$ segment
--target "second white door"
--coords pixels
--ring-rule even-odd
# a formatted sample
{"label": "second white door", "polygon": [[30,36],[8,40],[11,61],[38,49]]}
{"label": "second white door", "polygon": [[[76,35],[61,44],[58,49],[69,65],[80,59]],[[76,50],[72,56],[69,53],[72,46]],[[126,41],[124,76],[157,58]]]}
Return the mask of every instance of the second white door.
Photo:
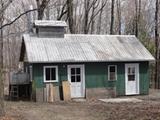
{"label": "second white door", "polygon": [[85,93],[85,89],[84,78],[84,65],[68,65],[68,79],[70,82],[71,98],[77,98],[84,97]]}
{"label": "second white door", "polygon": [[130,95],[139,94],[139,64],[126,64],[125,67],[125,85],[126,87],[125,86],[126,95]]}

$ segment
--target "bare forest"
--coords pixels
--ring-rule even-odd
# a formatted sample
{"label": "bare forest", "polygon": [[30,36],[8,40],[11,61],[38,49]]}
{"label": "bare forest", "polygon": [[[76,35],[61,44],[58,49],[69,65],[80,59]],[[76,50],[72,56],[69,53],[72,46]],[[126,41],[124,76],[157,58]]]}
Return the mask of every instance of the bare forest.
{"label": "bare forest", "polygon": [[[144,45],[152,54],[156,59],[155,63],[151,67],[151,87],[156,88],[160,88],[160,69],[159,65],[160,55],[159,39],[160,17],[160,10],[159,12],[160,4],[160,0],[0,0],[0,69],[0,76],[1,103],[3,103],[3,83],[5,88],[4,90],[5,94],[8,94],[7,88],[8,82],[10,78],[10,72],[19,70],[21,66],[20,67],[19,61],[20,51],[22,39],[22,34],[33,31],[31,30],[33,21],[37,19],[52,20],[62,20],[67,22],[68,26],[66,30],[66,34],[102,34],[125,35],[135,35]],[[4,104],[1,104],[2,109]]]}

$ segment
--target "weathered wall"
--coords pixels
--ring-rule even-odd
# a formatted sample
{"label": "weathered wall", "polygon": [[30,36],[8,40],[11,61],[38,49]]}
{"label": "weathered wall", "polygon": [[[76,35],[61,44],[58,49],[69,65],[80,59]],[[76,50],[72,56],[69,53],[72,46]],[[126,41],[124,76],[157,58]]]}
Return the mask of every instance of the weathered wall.
{"label": "weathered wall", "polygon": [[[94,88],[108,88],[116,86],[117,95],[125,95],[125,63],[78,63],[80,64],[84,64],[85,66],[85,85],[87,89]],[[59,87],[60,92],[62,88],[62,82],[63,80],[67,80],[67,65],[69,64],[40,64],[36,63],[38,64],[33,64],[33,78],[35,85],[36,88],[41,88],[45,87],[45,85],[43,81],[43,66],[46,65],[50,65],[55,66],[53,65],[58,65],[58,69],[59,81],[56,83],[52,83],[56,86],[60,86]],[[140,62],[139,66],[140,76],[140,94],[148,94],[149,86],[149,75],[148,71],[149,67],[148,62]],[[108,65],[117,65],[117,81],[108,81]],[[72,64],[71,62],[70,64]],[[74,62],[73,64],[75,64]],[[60,96],[62,96],[61,94]]]}
{"label": "weathered wall", "polygon": [[37,34],[41,37],[46,37],[59,38],[64,38],[64,31],[65,33],[64,27],[39,27],[39,34]]}

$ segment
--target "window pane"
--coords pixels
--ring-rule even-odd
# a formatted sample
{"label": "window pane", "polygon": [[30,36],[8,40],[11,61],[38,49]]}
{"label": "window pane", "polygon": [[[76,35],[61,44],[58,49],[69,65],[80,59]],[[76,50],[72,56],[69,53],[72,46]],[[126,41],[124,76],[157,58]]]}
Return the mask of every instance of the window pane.
{"label": "window pane", "polygon": [[131,69],[129,66],[128,70],[128,74],[132,73],[131,72],[130,73]]}
{"label": "window pane", "polygon": [[56,80],[56,69],[55,68],[51,68],[51,80]]}
{"label": "window pane", "polygon": [[116,80],[116,77],[115,72],[110,72],[110,80]]}
{"label": "window pane", "polygon": [[71,76],[71,82],[75,82],[75,76]]}
{"label": "window pane", "polygon": [[75,73],[75,68],[71,68],[71,74],[74,75]]}
{"label": "window pane", "polygon": [[116,66],[109,66],[109,80],[116,80]]}
{"label": "window pane", "polygon": [[128,75],[128,81],[135,81],[135,75]]}
{"label": "window pane", "polygon": [[132,74],[135,74],[135,68],[133,66],[132,70]]}
{"label": "window pane", "polygon": [[45,70],[47,71],[45,71],[46,73],[45,77],[46,75],[46,81],[50,80],[50,68],[46,68]]}
{"label": "window pane", "polygon": [[80,68],[76,68],[76,74],[80,74]]}
{"label": "window pane", "polygon": [[110,66],[110,72],[115,72],[115,66]]}
{"label": "window pane", "polygon": [[78,75],[76,77],[77,82],[81,82],[81,77],[82,76]]}

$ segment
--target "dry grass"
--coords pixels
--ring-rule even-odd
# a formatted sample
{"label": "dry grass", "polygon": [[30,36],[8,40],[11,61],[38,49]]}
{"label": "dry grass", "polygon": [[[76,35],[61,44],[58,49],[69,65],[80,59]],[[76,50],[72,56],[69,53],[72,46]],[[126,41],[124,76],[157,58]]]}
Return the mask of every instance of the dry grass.
{"label": "dry grass", "polygon": [[[143,99],[143,102],[135,103],[106,103],[96,100],[91,100],[84,102],[66,102],[48,103],[44,103],[24,102],[6,102],[6,105],[7,115],[10,116],[8,119],[1,119],[4,120],[159,120],[160,118],[160,96],[159,91],[152,91],[151,95],[147,96],[139,96],[135,98]],[[14,119],[9,119],[12,118]]]}

